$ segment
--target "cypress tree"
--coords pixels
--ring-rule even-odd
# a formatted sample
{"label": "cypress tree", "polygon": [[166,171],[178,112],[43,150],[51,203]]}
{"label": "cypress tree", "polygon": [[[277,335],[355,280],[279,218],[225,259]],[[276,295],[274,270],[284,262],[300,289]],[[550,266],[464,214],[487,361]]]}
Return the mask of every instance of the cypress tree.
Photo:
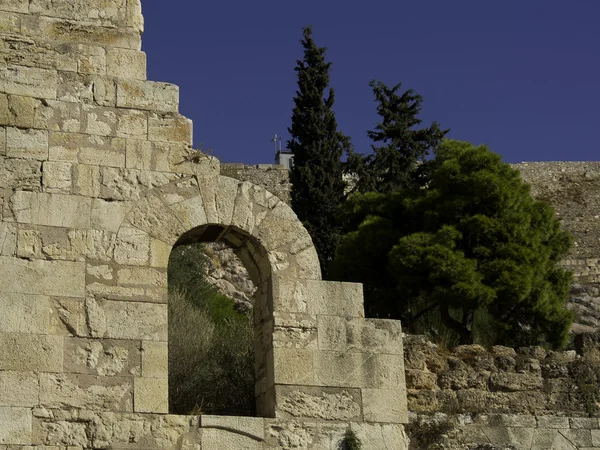
{"label": "cypress tree", "polygon": [[334,110],[334,90],[329,87],[331,63],[325,61],[326,48],[317,47],[312,37],[312,27],[304,27],[301,43],[304,50],[304,60],[298,60],[295,69],[298,79],[298,89],[295,96],[291,127],[287,129],[291,137],[287,147],[294,153],[294,160],[290,175],[292,184],[291,199],[293,209],[310,234],[319,256],[323,276],[326,277],[329,262],[333,259],[340,232],[337,216],[338,209],[344,198],[344,187],[341,158],[344,152],[349,146],[349,139],[338,131]]}

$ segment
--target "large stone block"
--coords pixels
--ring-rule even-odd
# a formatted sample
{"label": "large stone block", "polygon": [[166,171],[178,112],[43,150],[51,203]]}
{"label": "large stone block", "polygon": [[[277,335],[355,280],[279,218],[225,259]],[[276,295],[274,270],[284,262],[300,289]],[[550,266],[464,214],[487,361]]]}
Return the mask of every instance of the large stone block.
{"label": "large stone block", "polygon": [[31,372],[22,372],[0,371],[0,405],[4,406],[23,407],[33,407],[38,405],[39,397],[39,385],[38,374]]}
{"label": "large stone block", "polygon": [[168,379],[144,378],[135,378],[134,385],[134,406],[135,412],[150,413],[168,413]]}
{"label": "large stone block", "polygon": [[146,341],[142,343],[142,376],[145,378],[157,378],[168,379],[168,345],[164,342],[150,342]]}
{"label": "large stone block", "polygon": [[146,53],[130,49],[114,48],[109,48],[107,51],[107,74],[115,77],[133,80],[146,80]]}
{"label": "large stone block", "polygon": [[351,317],[364,317],[363,297],[362,284],[356,283],[345,283],[314,280],[292,280],[275,278],[273,282],[273,306],[276,311],[308,313],[312,315],[325,315]]}
{"label": "large stone block", "polygon": [[106,230],[117,233],[121,225],[128,212],[131,210],[132,206],[131,202],[113,201],[108,201],[101,199],[93,199],[91,209],[91,221],[96,229]]}
{"label": "large stone block", "polygon": [[115,260],[118,264],[127,265],[145,266],[149,263],[150,243],[150,236],[146,233],[135,228],[125,227],[121,227],[118,233],[115,249]]}
{"label": "large stone block", "polygon": [[152,141],[175,143],[183,143],[191,146],[193,141],[192,132],[193,134],[192,122],[188,119],[179,115],[163,115],[153,114],[149,117],[148,126],[148,139]]}
{"label": "large stone block", "polygon": [[46,99],[56,99],[58,78],[56,71],[37,68],[18,66],[5,66],[0,68],[0,92],[16,95]]}
{"label": "large stone block", "polygon": [[6,128],[4,127],[0,127],[0,156],[5,156],[6,154]]}
{"label": "large stone block", "polygon": [[[16,190],[24,190],[37,192],[41,191],[42,165],[40,161],[28,159],[9,159],[7,158],[2,160],[0,167],[0,188],[6,188]],[[2,134],[0,131],[0,139]]]}
{"label": "large stone block", "polygon": [[29,12],[33,14],[37,14],[49,17],[74,20],[79,22],[92,23],[103,26],[114,27],[124,27],[126,24],[127,0],[114,0],[110,1],[102,0],[32,0],[30,6]]}
{"label": "large stone block", "polygon": [[139,341],[116,340],[100,339],[65,338],[64,349],[64,371],[68,373],[74,373],[105,376],[141,376],[141,351]]}
{"label": "large stone block", "polygon": [[10,11],[22,13],[29,13],[29,0],[4,0],[0,5],[0,10],[5,11]]}
{"label": "large stone block", "polygon": [[10,200],[13,213],[17,222],[27,224],[50,226],[57,227],[85,229],[91,226],[91,198],[70,195],[58,194],[37,193],[21,191],[17,191],[13,195]]}
{"label": "large stone block", "polygon": [[[148,125],[147,113],[145,111],[127,110],[119,115],[117,128],[116,132],[118,137],[122,137],[130,139],[146,139],[147,135]],[[129,141],[127,144],[127,149],[129,149]],[[126,167],[130,167],[129,162]],[[147,142],[146,140],[141,142]],[[147,170],[151,170],[149,167]]]}
{"label": "large stone block", "polygon": [[[20,33],[21,29],[21,17],[17,14],[5,13],[0,16],[0,33],[7,33],[16,34]],[[1,9],[4,6],[0,6]]]}
{"label": "large stone block", "polygon": [[26,130],[9,127],[6,131],[6,155],[10,157],[31,159],[43,161],[47,160],[49,156],[49,152],[48,131],[27,129]]}
{"label": "large stone block", "polygon": [[85,294],[85,264],[80,262],[34,260],[30,261],[5,257],[0,257],[0,271],[3,275],[3,281],[0,285],[0,292],[69,297],[83,298]]}
{"label": "large stone block", "polygon": [[104,337],[115,339],[131,339],[166,342],[168,333],[167,316],[167,305],[163,304],[117,301],[101,301],[97,303],[101,311],[100,315],[104,317],[105,331]]}
{"label": "large stone block", "polygon": [[362,421],[362,406],[361,393],[359,389],[297,386],[276,386],[277,418],[294,419],[307,419],[353,421]]}
{"label": "large stone block", "polygon": [[117,84],[117,106],[121,108],[141,109],[142,110],[165,113],[177,113],[179,102],[179,88],[171,84],[147,81],[125,80],[119,80]]}
{"label": "large stone block", "polygon": [[47,408],[77,408],[95,411],[132,412],[132,405],[133,377],[107,377],[76,374],[48,373],[40,373],[40,405]]}
{"label": "large stone block", "polygon": [[380,389],[369,389],[361,388],[364,419],[366,422],[389,423],[408,423],[408,411],[406,393],[405,389],[388,390]]}
{"label": "large stone block", "polygon": [[26,408],[22,408],[0,407],[0,444],[5,445],[32,445],[32,417],[31,410]]}
{"label": "large stone block", "polygon": [[30,97],[11,95],[0,93],[0,125],[21,128],[27,128],[46,129],[48,125],[48,118],[52,112],[48,102],[43,102],[37,99]]}
{"label": "large stone block", "polygon": [[63,338],[59,336],[40,335],[17,333],[0,333],[0,347],[2,350],[2,358],[0,358],[0,370],[28,372],[37,371],[44,371],[59,372],[63,370]]}
{"label": "large stone block", "polygon": [[0,311],[2,311],[3,318],[0,322],[0,332],[21,333],[44,334],[48,333],[50,324],[50,300],[48,296],[8,293],[0,293]]}
{"label": "large stone block", "polygon": [[[315,385],[315,370],[313,364],[313,351],[308,349],[273,348],[274,368],[274,380],[276,384],[305,385]],[[332,386],[330,383],[328,386]]]}
{"label": "large stone block", "polygon": [[[14,256],[16,253],[17,239],[17,235],[16,228],[14,224],[3,222],[5,223],[0,222],[0,256]],[[2,199],[0,196],[0,203]]]}
{"label": "large stone block", "polygon": [[347,321],[346,325],[347,337],[347,351],[352,352],[403,355],[402,334],[402,329],[400,321],[395,320],[373,319],[352,319]]}
{"label": "large stone block", "polygon": [[43,182],[44,192],[51,193],[57,193],[68,194],[71,192],[72,182],[72,164],[63,162],[45,161],[43,165]]}

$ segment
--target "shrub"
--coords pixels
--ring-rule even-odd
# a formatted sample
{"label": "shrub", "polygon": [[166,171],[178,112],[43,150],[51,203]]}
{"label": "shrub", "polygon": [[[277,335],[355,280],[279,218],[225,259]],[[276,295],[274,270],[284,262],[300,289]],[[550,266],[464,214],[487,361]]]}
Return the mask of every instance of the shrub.
{"label": "shrub", "polygon": [[362,450],[362,444],[360,440],[351,428],[348,428],[345,433],[343,440],[339,443],[338,448],[340,450]]}
{"label": "shrub", "polygon": [[233,300],[219,293],[204,279],[205,256],[199,243],[174,248],[169,263],[169,405],[170,413],[187,414],[255,415],[254,390],[254,344],[251,318],[236,311]]}

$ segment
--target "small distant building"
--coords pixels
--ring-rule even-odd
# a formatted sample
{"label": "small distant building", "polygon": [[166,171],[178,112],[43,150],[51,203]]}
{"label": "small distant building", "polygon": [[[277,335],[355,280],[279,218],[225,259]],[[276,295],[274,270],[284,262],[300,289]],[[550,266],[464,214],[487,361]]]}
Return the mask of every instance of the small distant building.
{"label": "small distant building", "polygon": [[285,167],[286,169],[291,170],[293,163],[294,156],[292,151],[286,150],[279,150],[276,154],[276,163]]}

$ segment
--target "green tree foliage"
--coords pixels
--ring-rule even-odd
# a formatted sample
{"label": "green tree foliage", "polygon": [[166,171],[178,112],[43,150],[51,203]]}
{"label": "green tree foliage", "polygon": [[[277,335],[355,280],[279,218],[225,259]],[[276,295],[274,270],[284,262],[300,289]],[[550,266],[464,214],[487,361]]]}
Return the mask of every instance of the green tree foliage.
{"label": "green tree foliage", "polygon": [[206,258],[202,244],[176,246],[171,253],[169,265],[169,412],[178,414],[205,413],[227,415],[254,415],[255,410],[254,387],[254,345],[252,319],[236,311],[233,300],[221,294],[204,278]]}
{"label": "green tree foliage", "polygon": [[546,342],[560,347],[565,341],[572,318],[565,306],[572,275],[556,266],[570,247],[570,237],[562,230],[550,205],[531,198],[529,186],[522,182],[518,173],[485,146],[476,147],[466,142],[444,141],[436,151],[435,159],[424,164],[429,179],[428,186],[386,194],[370,193],[353,195],[344,207],[345,222],[349,224],[349,232],[344,236],[333,265],[333,274],[335,278],[365,283],[366,306],[369,315],[402,319],[412,332],[449,333],[460,343],[480,342],[526,345]]}
{"label": "green tree foliage", "polygon": [[428,128],[414,129],[423,122],[417,117],[422,109],[423,98],[410,89],[399,95],[401,83],[390,88],[380,81],[372,80],[370,84],[377,103],[377,113],[381,117],[374,130],[368,131],[368,135],[373,141],[372,154],[365,156],[353,154],[348,158],[347,170],[356,175],[357,183],[354,190],[362,193],[369,192],[387,193],[403,189],[415,184],[423,184],[424,180],[420,168],[419,162],[423,162],[429,153],[439,145],[448,130],[442,130],[436,121]]}
{"label": "green tree foliage", "polygon": [[303,30],[304,37],[301,43],[304,50],[304,59],[297,61],[296,69],[298,80],[298,89],[295,96],[291,127],[288,130],[291,136],[288,147],[294,154],[294,163],[290,173],[290,179],[292,184],[291,199],[293,209],[310,234],[316,248],[324,275],[333,256],[339,239],[339,229],[337,214],[339,206],[344,199],[344,183],[342,177],[343,170],[341,158],[345,150],[349,148],[349,139],[338,130],[334,110],[334,91],[329,86],[329,75],[331,63],[325,61],[325,48],[317,47],[312,37],[312,29],[306,26]]}

